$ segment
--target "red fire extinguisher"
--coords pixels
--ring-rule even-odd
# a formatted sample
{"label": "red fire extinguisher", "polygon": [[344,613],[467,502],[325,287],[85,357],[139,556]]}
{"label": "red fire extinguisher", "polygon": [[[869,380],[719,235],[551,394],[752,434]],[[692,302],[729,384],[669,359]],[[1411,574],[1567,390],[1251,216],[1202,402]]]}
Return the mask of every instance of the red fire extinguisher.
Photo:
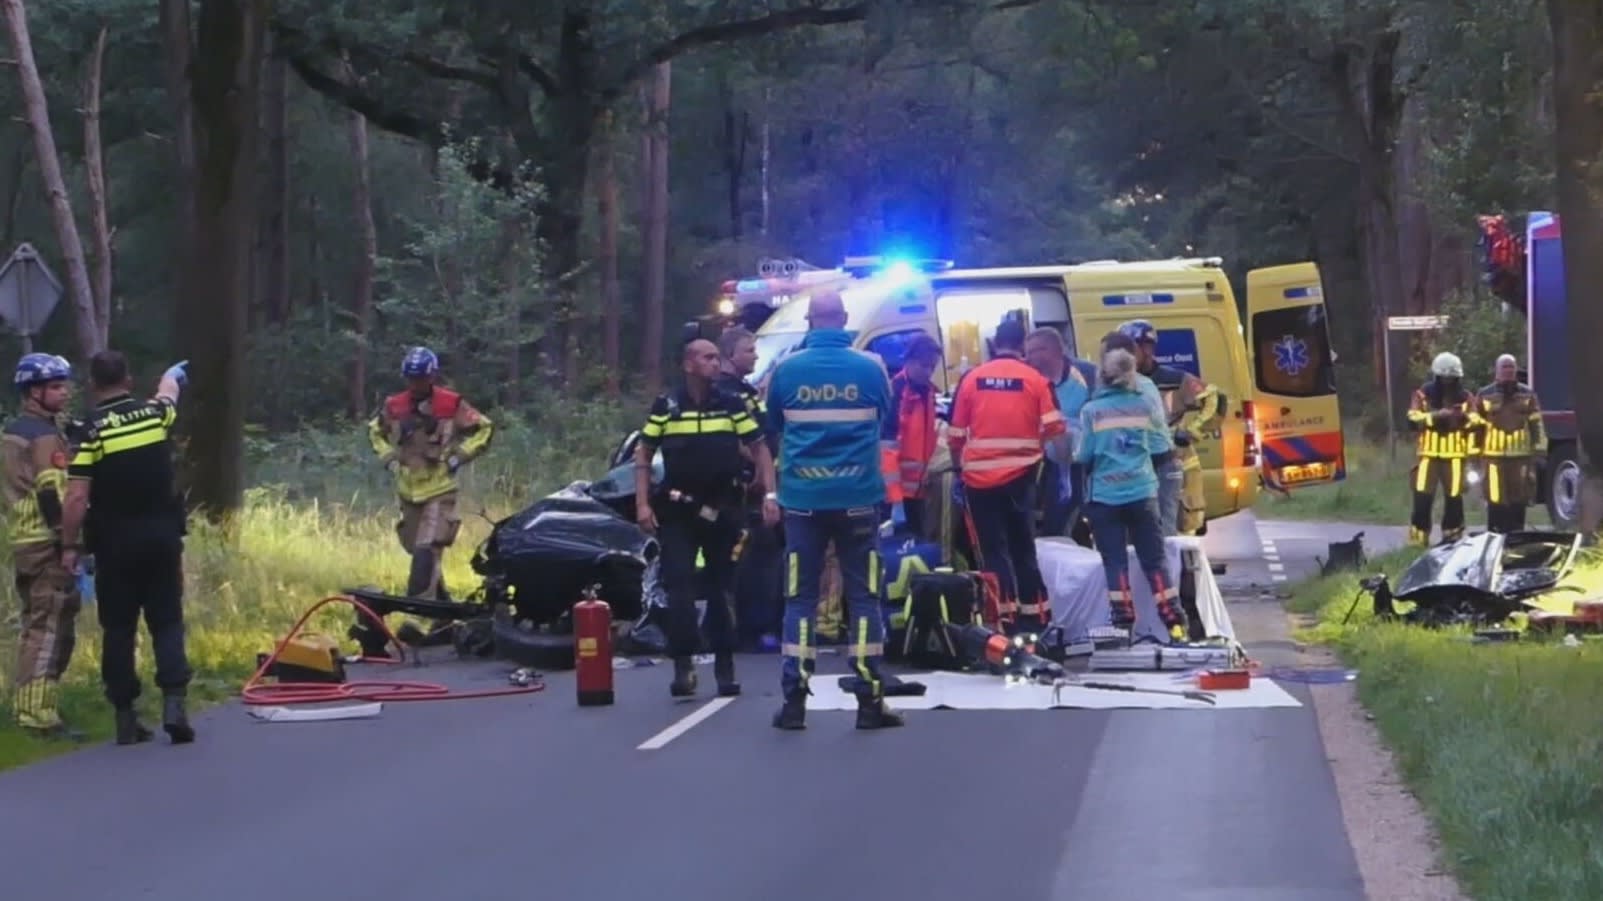
{"label": "red fire extinguisher", "polygon": [[593,586],[585,592],[584,598],[574,606],[572,613],[575,654],[577,696],[578,706],[603,706],[613,704],[615,699],[610,605],[596,597],[600,586]]}

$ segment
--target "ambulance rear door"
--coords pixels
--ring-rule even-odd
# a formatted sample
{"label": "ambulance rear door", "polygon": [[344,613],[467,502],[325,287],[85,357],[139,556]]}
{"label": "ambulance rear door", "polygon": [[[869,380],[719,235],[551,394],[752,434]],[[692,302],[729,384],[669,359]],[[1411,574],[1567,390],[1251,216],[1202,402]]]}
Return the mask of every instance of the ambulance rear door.
{"label": "ambulance rear door", "polygon": [[1246,278],[1246,341],[1252,369],[1254,412],[1263,478],[1272,487],[1289,490],[1344,480],[1346,474],[1344,442],[1335,378],[1335,368],[1320,274],[1315,263],[1305,262],[1249,271]]}

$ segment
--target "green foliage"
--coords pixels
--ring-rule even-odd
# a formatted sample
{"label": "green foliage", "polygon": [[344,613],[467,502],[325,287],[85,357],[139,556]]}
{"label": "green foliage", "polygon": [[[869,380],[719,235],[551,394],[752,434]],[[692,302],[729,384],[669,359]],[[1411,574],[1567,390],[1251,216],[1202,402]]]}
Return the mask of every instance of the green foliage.
{"label": "green foliage", "polygon": [[1454,293],[1442,304],[1441,313],[1450,317],[1448,328],[1430,333],[1422,352],[1413,360],[1412,373],[1416,382],[1422,382],[1428,378],[1429,363],[1437,353],[1452,352],[1460,358],[1464,366],[1465,386],[1474,391],[1493,380],[1495,359],[1503,353],[1512,353],[1526,366],[1526,321],[1522,314],[1507,307],[1484,290],[1485,289]]}
{"label": "green foliage", "polygon": [[[1358,692],[1394,752],[1405,779],[1438,827],[1450,866],[1467,892],[1479,901],[1525,901],[1536,898],[1592,898],[1603,894],[1603,859],[1596,850],[1603,839],[1603,778],[1596,764],[1603,742],[1593,694],[1603,671],[1603,645],[1590,639],[1577,649],[1531,638],[1514,644],[1472,645],[1467,631],[1375,623],[1362,600],[1349,625],[1341,623],[1357,593],[1357,575],[1347,574],[1312,580],[1295,588],[1289,606],[1317,619],[1307,636],[1336,646],[1346,663],[1359,671]],[[1373,561],[1370,569],[1396,576],[1418,555],[1403,550]],[[1573,579],[1578,586],[1593,591],[1603,585],[1603,562],[1592,558]],[[1543,602],[1556,610],[1591,592],[1583,591]]]}

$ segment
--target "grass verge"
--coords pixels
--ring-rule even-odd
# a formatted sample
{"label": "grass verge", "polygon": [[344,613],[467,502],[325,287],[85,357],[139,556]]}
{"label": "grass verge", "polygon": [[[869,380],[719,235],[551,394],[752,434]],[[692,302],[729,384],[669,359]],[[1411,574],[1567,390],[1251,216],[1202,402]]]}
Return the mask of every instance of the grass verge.
{"label": "grass verge", "polygon": [[[1315,617],[1304,636],[1334,646],[1347,664],[1359,671],[1358,694],[1396,755],[1401,772],[1438,827],[1449,863],[1467,892],[1478,901],[1603,898],[1603,716],[1597,702],[1598,685],[1603,685],[1603,643],[1588,641],[1576,648],[1535,640],[1489,645],[1470,644],[1465,630],[1437,630],[1373,621],[1366,598],[1347,625],[1341,624],[1358,589],[1356,574],[1311,580],[1294,588],[1289,608]],[[1397,576],[1418,553],[1403,551],[1373,560],[1370,570]],[[1594,560],[1575,578],[1595,595],[1603,588],[1603,563]],[[1570,606],[1574,594],[1543,606]]]}
{"label": "grass verge", "polygon": [[[1412,504],[1411,471],[1414,461],[1412,443],[1400,439],[1395,460],[1390,457],[1384,445],[1362,440],[1356,427],[1347,430],[1347,477],[1342,482],[1299,489],[1286,496],[1266,491],[1261,492],[1255,509],[1260,517],[1272,519],[1321,520],[1360,523],[1374,523],[1403,526],[1408,523]],[[1470,527],[1485,526],[1486,503],[1478,487],[1469,487],[1465,496],[1466,518]],[[1535,506],[1528,509],[1528,525],[1545,526],[1549,521],[1545,507]],[[1440,521],[1442,502],[1439,497],[1434,508],[1436,521]]]}
{"label": "grass verge", "polygon": [[[191,693],[202,704],[234,697],[255,667],[256,653],[267,651],[310,605],[343,587],[372,583],[394,591],[404,588],[407,562],[394,534],[393,494],[359,427],[252,441],[252,487],[232,541],[204,523],[192,523],[185,554],[188,649],[196,677]],[[597,403],[539,430],[514,419],[504,422],[488,455],[463,472],[463,530],[446,559],[447,584],[465,587],[478,583],[468,564],[473,552],[491,528],[491,522],[576,479],[596,479],[605,473],[605,457],[631,423],[630,414]],[[78,618],[79,643],[63,686],[62,713],[98,741],[111,735],[111,712],[101,696],[98,677],[99,632],[93,605]],[[4,619],[0,635],[0,770],[21,765],[70,749],[72,745],[35,739],[15,727],[10,707],[18,605],[9,578],[4,580]],[[329,608],[329,620],[313,625],[342,640],[351,613],[341,606]],[[155,712],[146,637],[141,635],[141,669],[147,709]],[[0,541],[0,565],[9,568],[9,551]]]}

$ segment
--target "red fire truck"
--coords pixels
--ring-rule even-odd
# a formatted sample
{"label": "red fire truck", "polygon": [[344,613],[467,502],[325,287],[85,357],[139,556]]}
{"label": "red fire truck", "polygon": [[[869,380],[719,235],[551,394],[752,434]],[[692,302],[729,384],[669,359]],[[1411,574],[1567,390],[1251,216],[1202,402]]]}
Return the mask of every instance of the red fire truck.
{"label": "red fire truck", "polygon": [[1581,480],[1580,455],[1570,363],[1566,285],[1561,247],[1561,226],[1557,213],[1535,211],[1528,213],[1522,235],[1501,216],[1481,216],[1479,222],[1487,282],[1498,297],[1524,314],[1527,324],[1526,379],[1541,400],[1549,443],[1547,458],[1541,464],[1538,500],[1545,503],[1555,527],[1575,529],[1579,525]]}

